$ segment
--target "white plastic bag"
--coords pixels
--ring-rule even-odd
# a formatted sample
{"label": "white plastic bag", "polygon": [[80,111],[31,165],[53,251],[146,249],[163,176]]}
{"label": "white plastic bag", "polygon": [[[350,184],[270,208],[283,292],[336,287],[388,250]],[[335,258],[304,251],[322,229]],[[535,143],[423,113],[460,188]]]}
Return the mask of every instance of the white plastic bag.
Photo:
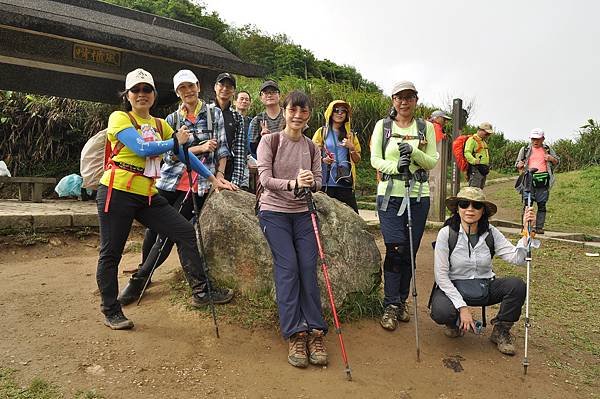
{"label": "white plastic bag", "polygon": [[0,176],[6,176],[11,177],[11,174],[5,162],[4,161],[0,161]]}

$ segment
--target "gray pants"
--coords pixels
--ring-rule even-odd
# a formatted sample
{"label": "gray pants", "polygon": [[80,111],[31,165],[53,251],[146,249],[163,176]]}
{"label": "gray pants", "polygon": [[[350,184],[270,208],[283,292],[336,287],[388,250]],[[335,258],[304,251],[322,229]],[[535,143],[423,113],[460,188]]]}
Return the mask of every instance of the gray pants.
{"label": "gray pants", "polygon": [[[531,198],[531,205],[533,206],[533,202],[537,203],[536,224],[536,228],[543,229],[545,224],[546,214],[547,210],[546,205],[549,198],[549,191],[548,187],[532,187]],[[525,207],[528,200],[526,192],[523,192],[523,201]]]}
{"label": "gray pants", "polygon": [[482,189],[484,188],[487,176],[482,175],[476,166],[470,165],[468,169],[469,182],[469,186],[472,187],[478,187]]}
{"label": "gray pants", "polygon": [[[485,306],[501,303],[499,312],[494,319],[500,321],[511,322],[515,322],[519,320],[521,313],[521,308],[525,301],[526,289],[526,285],[520,278],[514,277],[496,278],[490,282],[488,300]],[[431,296],[431,318],[438,324],[443,324],[451,326],[455,326],[459,314],[459,310],[455,308],[453,304],[443,291],[437,286]]]}

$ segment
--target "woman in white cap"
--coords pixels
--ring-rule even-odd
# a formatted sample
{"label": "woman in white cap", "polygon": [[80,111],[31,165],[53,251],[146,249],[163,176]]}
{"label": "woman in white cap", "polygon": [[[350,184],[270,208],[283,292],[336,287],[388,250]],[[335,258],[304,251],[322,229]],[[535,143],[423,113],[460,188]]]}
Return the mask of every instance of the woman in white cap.
{"label": "woman in white cap", "polygon": [[[183,125],[191,135],[187,143],[190,150],[217,179],[229,189],[238,189],[224,179],[225,165],[230,154],[228,148],[221,110],[217,107],[209,107],[199,97],[200,87],[198,79],[191,70],[180,70],[173,76],[173,87],[181,102],[177,110],[166,117],[166,121],[172,129],[177,130]],[[193,207],[192,197],[186,194],[190,188],[186,165],[173,151],[169,151],[164,155],[161,171],[161,176],[156,183],[159,194],[178,210],[188,220],[192,219]],[[147,229],[142,248],[142,264],[137,272],[133,274],[124,290],[119,294],[119,301],[123,306],[137,301],[153,268],[159,267],[168,257],[174,244],[172,240],[165,241],[165,236],[158,237],[155,231]],[[193,183],[192,190],[195,194],[200,210],[211,187],[211,181],[192,171]],[[221,296],[215,295],[215,303],[224,303],[232,299],[230,295]]]}
{"label": "woman in white cap", "polygon": [[[160,171],[158,165],[162,154],[170,150],[182,156],[184,150],[180,143],[186,143],[189,138],[188,128],[184,125],[176,132],[162,119],[152,117],[150,112],[157,95],[152,75],[143,69],[137,69],[127,74],[123,98],[131,112],[116,111],[111,114],[108,121],[107,136],[112,150],[107,169],[100,181],[97,198],[100,232],[100,251],[96,276],[101,298],[101,310],[105,317],[104,324],[113,329],[131,329],[134,323],[126,318],[117,299],[118,287],[118,265],[134,219],[149,228],[166,236],[177,244],[184,273],[192,291],[193,304],[208,303],[207,280],[202,267],[204,260],[199,254],[192,225],[171,206],[166,199],[157,194],[154,182]],[[208,169],[194,156],[190,156],[192,168],[219,189],[228,187],[216,179]]]}
{"label": "woman in white cap", "polygon": [[[465,187],[457,195],[446,200],[446,205],[452,214],[438,234],[435,246],[434,267],[436,285],[430,299],[431,317],[438,324],[446,325],[445,335],[450,338],[456,338],[468,331],[479,332],[468,306],[486,306],[500,303],[500,311],[491,321],[494,326],[490,339],[503,354],[515,355],[514,338],[510,332],[513,323],[519,320],[526,293],[526,286],[522,279],[517,277],[497,278],[493,271],[492,259],[495,254],[507,262],[519,265],[525,264],[527,239],[526,231],[515,247],[498,229],[489,224],[489,218],[497,212],[497,206],[486,199],[482,189],[475,187]],[[530,207],[523,217],[524,226],[529,222],[535,225],[535,217]]]}
{"label": "woman in white cap", "polygon": [[381,175],[377,190],[377,207],[381,230],[386,247],[386,253],[383,266],[384,280],[384,311],[380,324],[386,330],[396,330],[399,320],[405,322],[410,320],[406,302],[408,298],[412,274],[411,252],[408,226],[408,204],[405,199],[405,181],[409,181],[410,210],[412,223],[413,251],[412,255],[415,259],[424,230],[430,203],[429,198],[428,171],[435,167],[438,159],[434,128],[431,123],[414,117],[418,99],[416,88],[412,82],[402,81],[394,85],[392,92],[393,107],[389,117],[376,122],[371,139],[371,164]]}

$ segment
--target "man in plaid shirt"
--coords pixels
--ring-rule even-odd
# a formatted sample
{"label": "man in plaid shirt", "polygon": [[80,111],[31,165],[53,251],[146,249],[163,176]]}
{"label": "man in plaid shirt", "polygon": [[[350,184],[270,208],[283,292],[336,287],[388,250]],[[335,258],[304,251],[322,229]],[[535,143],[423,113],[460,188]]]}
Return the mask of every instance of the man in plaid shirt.
{"label": "man in plaid shirt", "polygon": [[220,73],[217,78],[214,89],[216,95],[215,99],[215,103],[210,106],[220,110],[222,112],[228,147],[233,157],[228,160],[225,169],[218,169],[217,173],[221,172],[225,179],[240,187],[244,187],[247,183],[244,178],[247,165],[246,159],[248,154],[244,122],[242,115],[233,109],[232,99],[235,93],[236,83],[235,77],[229,73]]}

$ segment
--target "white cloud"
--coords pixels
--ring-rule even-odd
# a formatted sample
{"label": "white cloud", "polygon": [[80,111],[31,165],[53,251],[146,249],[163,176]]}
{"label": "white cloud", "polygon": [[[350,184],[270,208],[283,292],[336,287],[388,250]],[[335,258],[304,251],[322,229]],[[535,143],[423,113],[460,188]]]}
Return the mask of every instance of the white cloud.
{"label": "white cloud", "polygon": [[590,118],[600,119],[597,96],[600,82],[598,71],[600,59],[596,41],[600,35],[600,26],[594,18],[600,11],[600,3],[581,0],[566,2],[552,2],[540,0],[525,2],[510,0],[495,3],[461,0],[451,2],[436,0],[422,2],[346,0],[333,2],[312,0],[287,4],[277,1],[205,0],[208,9],[217,11],[224,20],[239,26],[251,23],[270,33],[284,33],[296,43],[310,50],[319,58],[327,58],[337,63],[353,65],[366,78],[377,83],[387,94],[395,80],[412,79],[418,87],[422,101],[441,106],[449,95],[475,99],[475,109],[471,122],[490,121],[510,139],[524,139],[532,127],[544,127],[550,141],[574,137],[577,128]]}

